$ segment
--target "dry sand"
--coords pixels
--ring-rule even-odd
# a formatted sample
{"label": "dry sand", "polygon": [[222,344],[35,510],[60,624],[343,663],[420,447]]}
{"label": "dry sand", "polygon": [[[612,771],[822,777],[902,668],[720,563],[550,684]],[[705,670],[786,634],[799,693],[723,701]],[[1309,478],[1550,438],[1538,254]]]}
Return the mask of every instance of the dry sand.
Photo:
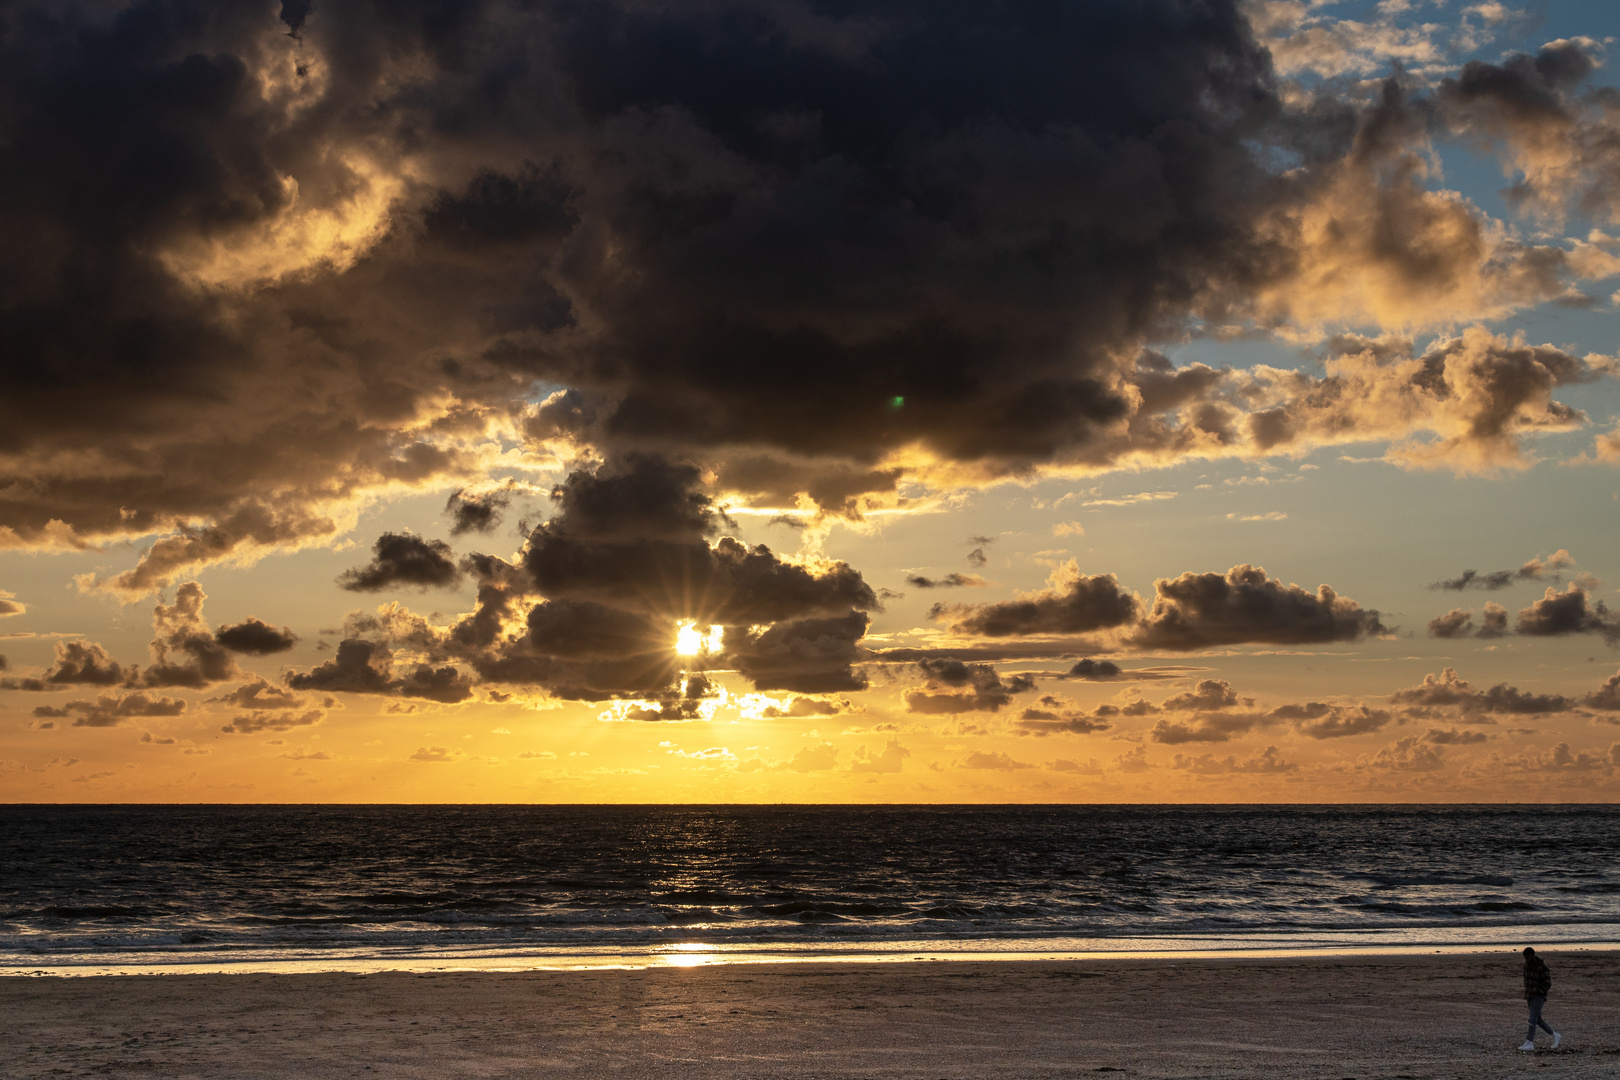
{"label": "dry sand", "polygon": [[1547,954],[1557,978],[1546,1015],[1568,1038],[1561,1052],[1516,1053],[1525,1026],[1516,955],[1318,957],[1305,959],[820,963],[526,973],[203,975],[0,979],[0,1076],[265,1077],[984,1078],[1093,1077],[1434,1078],[1620,1076],[1620,1040],[1615,1005],[1620,985],[1620,953]]}

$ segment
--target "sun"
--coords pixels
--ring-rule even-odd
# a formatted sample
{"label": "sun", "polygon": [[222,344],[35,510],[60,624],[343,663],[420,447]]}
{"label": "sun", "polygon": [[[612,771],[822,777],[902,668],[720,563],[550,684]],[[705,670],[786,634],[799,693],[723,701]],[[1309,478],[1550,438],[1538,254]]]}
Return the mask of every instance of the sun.
{"label": "sun", "polygon": [[680,656],[696,656],[703,653],[714,653],[721,650],[723,638],[723,627],[719,625],[709,625],[707,634],[700,630],[693,621],[688,620],[678,624],[675,651]]}

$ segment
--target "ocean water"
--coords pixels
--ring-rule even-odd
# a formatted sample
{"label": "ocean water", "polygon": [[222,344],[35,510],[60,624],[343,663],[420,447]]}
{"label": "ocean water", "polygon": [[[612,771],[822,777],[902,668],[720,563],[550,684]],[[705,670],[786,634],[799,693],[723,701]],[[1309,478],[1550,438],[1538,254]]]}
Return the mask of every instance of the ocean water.
{"label": "ocean water", "polygon": [[49,807],[0,806],[0,972],[309,967],[352,971],[404,966],[567,966],[744,959],[1015,955],[1568,943],[1620,943],[1620,807],[1490,807],[318,806]]}

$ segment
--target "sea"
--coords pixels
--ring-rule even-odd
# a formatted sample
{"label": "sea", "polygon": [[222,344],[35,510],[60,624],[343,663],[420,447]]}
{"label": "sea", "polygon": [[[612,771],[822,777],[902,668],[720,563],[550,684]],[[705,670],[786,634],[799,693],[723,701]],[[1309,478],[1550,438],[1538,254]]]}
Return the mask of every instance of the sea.
{"label": "sea", "polygon": [[64,806],[0,805],[0,974],[89,974],[156,971],[344,971],[630,967],[757,961],[1212,955],[1253,952],[1453,951],[1517,947],[1620,947],[1620,808],[1609,806],[485,806]]}

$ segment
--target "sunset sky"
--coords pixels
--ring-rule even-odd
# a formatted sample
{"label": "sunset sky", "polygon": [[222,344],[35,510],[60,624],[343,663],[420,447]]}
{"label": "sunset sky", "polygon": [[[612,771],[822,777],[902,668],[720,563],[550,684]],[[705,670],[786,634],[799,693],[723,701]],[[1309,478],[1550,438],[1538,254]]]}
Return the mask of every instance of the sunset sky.
{"label": "sunset sky", "polygon": [[1620,5],[1592,2],[1100,0],[1022,4],[761,0],[313,3],[303,0],[22,3],[0,16],[0,801],[317,802],[1116,802],[1611,801],[1620,787]]}

